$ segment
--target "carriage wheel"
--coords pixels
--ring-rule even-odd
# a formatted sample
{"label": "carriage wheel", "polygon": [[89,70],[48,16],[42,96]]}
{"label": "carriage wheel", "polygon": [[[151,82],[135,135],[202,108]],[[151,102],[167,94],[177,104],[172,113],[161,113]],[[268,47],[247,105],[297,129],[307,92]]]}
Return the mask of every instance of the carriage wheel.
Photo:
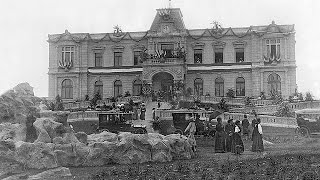
{"label": "carriage wheel", "polygon": [[299,134],[303,136],[304,137],[310,137],[310,134],[308,128],[304,127],[300,127],[302,128],[299,128]]}
{"label": "carriage wheel", "polygon": [[174,134],[178,134],[183,135],[183,131],[179,129],[177,129],[174,133]]}
{"label": "carriage wheel", "polygon": [[145,130],[141,128],[139,128],[135,130],[134,133],[137,134],[145,134]]}

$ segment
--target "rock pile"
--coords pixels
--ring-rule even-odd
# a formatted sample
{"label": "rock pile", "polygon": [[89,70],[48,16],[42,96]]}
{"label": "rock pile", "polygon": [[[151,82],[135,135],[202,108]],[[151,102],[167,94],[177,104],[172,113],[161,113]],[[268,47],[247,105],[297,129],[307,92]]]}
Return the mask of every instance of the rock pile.
{"label": "rock pile", "polygon": [[86,135],[85,133],[74,133],[72,129],[65,123],[67,115],[62,112],[46,112],[45,117],[37,118],[33,124],[37,133],[37,139],[33,142],[24,142],[17,136],[19,128],[11,128],[16,127],[8,123],[1,129],[12,129],[0,132],[0,155],[13,159],[21,163],[26,167],[39,169],[46,168],[53,168],[61,166],[101,166],[112,163],[123,164],[129,164],[149,162],[167,162],[176,159],[191,159],[194,155],[191,146],[186,137],[177,134],[173,134],[165,136],[160,134],[153,133],[145,134],[132,134],[127,132],[116,134],[104,131],[99,134]]}
{"label": "rock pile", "polygon": [[25,122],[26,117],[29,112],[37,108],[37,104],[41,101],[41,99],[35,96],[34,97],[33,88],[27,83],[21,83],[16,86],[12,89],[4,93],[0,96],[0,123],[3,122],[19,122],[17,123]]}

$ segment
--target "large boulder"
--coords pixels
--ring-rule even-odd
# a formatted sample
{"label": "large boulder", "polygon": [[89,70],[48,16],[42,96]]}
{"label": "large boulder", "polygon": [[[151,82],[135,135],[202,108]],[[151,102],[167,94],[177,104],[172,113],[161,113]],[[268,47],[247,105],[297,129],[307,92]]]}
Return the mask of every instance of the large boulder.
{"label": "large boulder", "polygon": [[87,136],[87,141],[90,145],[90,143],[101,142],[118,142],[118,136],[117,134],[105,131],[102,132],[98,134],[91,134]]}
{"label": "large boulder", "polygon": [[62,144],[58,145],[56,144],[54,150],[55,156],[56,154],[58,164],[62,166],[79,166],[83,165],[86,161],[88,154],[89,156],[90,151],[90,147],[86,146],[81,143],[77,144]]}
{"label": "large boulder", "polygon": [[121,164],[131,164],[149,162],[151,161],[151,150],[152,146],[151,145],[148,141],[148,134],[137,134],[125,133],[121,133],[119,136],[120,141],[118,145],[117,149],[113,157],[115,162]]}
{"label": "large boulder", "polygon": [[10,140],[1,140],[0,143],[0,156],[3,157],[10,159],[14,159],[15,155],[15,145],[14,141]]}
{"label": "large boulder", "polygon": [[37,118],[33,125],[35,128],[37,132],[38,138],[34,141],[37,142],[51,143],[53,138],[54,138],[60,135],[56,133],[59,132],[63,125],[60,123],[56,122],[51,118]]}
{"label": "large boulder", "polygon": [[25,124],[20,124],[2,123],[4,124],[0,124],[0,140],[6,140],[21,141],[25,141],[26,139],[26,128]]}
{"label": "large boulder", "polygon": [[164,140],[167,140],[170,145],[172,152],[173,159],[192,159],[190,158],[194,157],[194,153],[187,137],[179,134],[170,134],[165,137]]}
{"label": "large boulder", "polygon": [[165,140],[163,135],[155,133],[149,133],[148,136],[148,142],[150,143],[151,147],[151,160],[154,162],[165,162],[172,161],[171,148],[168,140]]}
{"label": "large boulder", "polygon": [[85,166],[101,166],[109,164],[114,163],[113,159],[114,155],[117,150],[118,146],[117,147],[117,142],[110,142],[107,141],[103,142],[99,142],[93,143],[89,145],[90,149],[90,151],[87,157],[86,162],[82,165]]}
{"label": "large boulder", "polygon": [[57,159],[55,154],[54,151],[54,144],[50,143],[32,143],[19,141],[15,143],[16,156],[15,154],[15,160],[25,165],[26,167],[31,168],[39,169],[48,168],[53,168],[58,167]]}
{"label": "large boulder", "polygon": [[4,93],[0,96],[0,123],[5,122],[25,123],[27,115],[31,112],[37,113],[40,110],[37,108],[41,99],[35,96],[34,97],[33,88],[27,83],[22,83]]}
{"label": "large boulder", "polygon": [[54,180],[67,178],[71,178],[72,176],[71,172],[70,172],[69,168],[63,167],[57,167],[59,168],[50,169],[43,172],[39,173],[35,175],[29,176],[28,180]]}

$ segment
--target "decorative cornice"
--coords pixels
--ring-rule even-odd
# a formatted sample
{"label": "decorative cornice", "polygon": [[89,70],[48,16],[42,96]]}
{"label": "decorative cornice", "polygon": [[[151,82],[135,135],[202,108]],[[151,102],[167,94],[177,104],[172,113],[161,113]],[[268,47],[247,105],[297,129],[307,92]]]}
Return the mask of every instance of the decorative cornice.
{"label": "decorative cornice", "polygon": [[124,50],[124,46],[118,45],[114,45],[116,46],[112,46],[113,53],[114,52],[123,52]]}
{"label": "decorative cornice", "polygon": [[106,47],[102,46],[94,46],[92,49],[92,51],[98,52],[97,51],[101,52],[105,51]]}
{"label": "decorative cornice", "polygon": [[203,49],[205,45],[205,43],[201,42],[195,42],[191,44],[192,48],[195,49]]}
{"label": "decorative cornice", "polygon": [[245,48],[247,44],[247,42],[245,41],[236,41],[232,43],[235,49],[236,48]]}
{"label": "decorative cornice", "polygon": [[131,47],[133,51],[144,51],[142,50],[146,49],[144,45],[138,44],[133,44],[135,45],[131,45],[133,46]]}
{"label": "decorative cornice", "polygon": [[212,44],[213,48],[216,49],[223,49],[225,47],[226,43],[222,41],[214,41]]}

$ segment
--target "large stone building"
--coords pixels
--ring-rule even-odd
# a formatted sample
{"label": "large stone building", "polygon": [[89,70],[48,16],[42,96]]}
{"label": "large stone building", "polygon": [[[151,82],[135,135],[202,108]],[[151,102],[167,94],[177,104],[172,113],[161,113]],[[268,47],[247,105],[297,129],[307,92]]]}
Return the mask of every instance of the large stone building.
{"label": "large stone building", "polygon": [[172,89],[174,82],[183,82],[187,90],[198,95],[225,96],[228,89],[233,88],[237,96],[259,96],[260,92],[281,91],[282,95],[287,97],[295,92],[296,86],[295,37],[294,25],[277,25],[274,21],[270,25],[235,28],[222,28],[217,22],[212,29],[186,29],[181,11],[177,8],[158,9],[153,22],[149,30],[140,32],[122,32],[120,28],[115,27],[114,33],[100,33],[96,34],[84,33],[70,33],[66,30],[64,34],[55,34],[49,35],[49,98],[53,99],[58,94],[65,100],[83,100],[86,95],[92,96],[98,90],[105,98],[117,96],[128,91],[134,95],[140,95],[144,85],[156,91],[163,90],[168,91]]}

